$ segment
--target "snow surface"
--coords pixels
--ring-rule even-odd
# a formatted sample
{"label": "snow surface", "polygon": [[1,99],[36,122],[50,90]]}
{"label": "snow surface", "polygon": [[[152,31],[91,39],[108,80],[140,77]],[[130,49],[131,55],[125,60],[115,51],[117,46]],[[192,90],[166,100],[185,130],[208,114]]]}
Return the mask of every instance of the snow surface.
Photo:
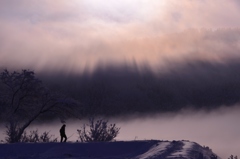
{"label": "snow surface", "polygon": [[188,155],[191,150],[193,147],[194,143],[190,142],[183,141],[185,142],[183,142],[184,146],[182,147],[183,148],[171,154],[171,156],[167,158],[183,157],[189,158],[188,157],[190,156]]}
{"label": "snow surface", "polygon": [[137,159],[144,159],[153,158],[153,157],[161,155],[170,144],[170,142],[159,142],[159,143],[151,147],[148,151],[143,154],[140,155],[135,158]]}
{"label": "snow surface", "polygon": [[184,141],[166,141],[150,140],[145,141],[121,141],[113,142],[79,143],[28,143],[6,144],[0,144],[0,159],[164,159],[171,158],[178,159],[176,158],[187,159],[198,159],[200,154],[203,154],[204,159],[210,159],[210,155],[212,154],[211,150],[202,147],[196,143],[192,142]]}

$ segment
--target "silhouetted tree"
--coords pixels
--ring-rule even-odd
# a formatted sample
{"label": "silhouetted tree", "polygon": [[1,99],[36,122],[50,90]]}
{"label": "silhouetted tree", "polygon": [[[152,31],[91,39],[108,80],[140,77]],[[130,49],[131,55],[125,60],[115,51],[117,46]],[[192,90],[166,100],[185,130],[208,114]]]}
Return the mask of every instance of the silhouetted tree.
{"label": "silhouetted tree", "polygon": [[39,134],[37,129],[35,130],[33,130],[28,133],[26,133],[26,130],[23,134],[20,140],[20,142],[29,142],[33,143],[40,142],[57,142],[57,138],[53,137],[55,136],[53,135],[48,134],[50,133],[50,131],[46,132],[46,131],[41,134]]}
{"label": "silhouetted tree", "polygon": [[73,100],[56,93],[53,93],[45,87],[43,85],[41,81],[35,77],[35,72],[27,70],[23,70],[20,72],[9,72],[8,70],[4,70],[0,75],[0,79],[1,83],[0,85],[1,89],[0,95],[1,107],[3,119],[6,121],[6,136],[7,134],[6,141],[10,143],[20,142],[25,129],[34,121],[38,118],[43,114],[48,113],[57,113],[63,116],[67,113],[71,113],[72,107],[76,106],[76,102]]}
{"label": "silhouetted tree", "polygon": [[79,137],[80,141],[85,142],[95,142],[108,141],[112,141],[119,133],[120,128],[116,127],[116,124],[112,124],[108,125],[108,121],[106,120],[100,119],[95,121],[94,118],[90,118],[89,121],[89,125],[85,125],[84,123],[82,130],[77,130]]}
{"label": "silhouetted tree", "polygon": [[216,155],[212,154],[211,157],[211,159],[218,159],[218,157]]}
{"label": "silhouetted tree", "polygon": [[235,158],[232,154],[228,159],[238,159],[238,157],[236,155]]}

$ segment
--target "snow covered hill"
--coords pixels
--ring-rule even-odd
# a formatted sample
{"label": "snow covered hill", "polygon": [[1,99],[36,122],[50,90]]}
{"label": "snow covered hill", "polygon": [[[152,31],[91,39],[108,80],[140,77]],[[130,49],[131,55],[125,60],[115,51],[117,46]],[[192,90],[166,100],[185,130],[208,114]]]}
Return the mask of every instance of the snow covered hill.
{"label": "snow covered hill", "polygon": [[32,143],[34,144],[28,143],[6,144],[0,144],[0,159],[59,159],[210,159],[213,154],[209,148],[205,148],[194,142],[184,141],[163,141],[151,140],[149,141],[126,141],[94,143]]}

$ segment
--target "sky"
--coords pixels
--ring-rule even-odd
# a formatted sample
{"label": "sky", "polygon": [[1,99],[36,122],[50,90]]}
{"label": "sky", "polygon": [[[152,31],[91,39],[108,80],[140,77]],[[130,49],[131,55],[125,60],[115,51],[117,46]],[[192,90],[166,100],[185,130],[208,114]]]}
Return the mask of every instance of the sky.
{"label": "sky", "polygon": [[[57,72],[78,73],[85,71],[98,70],[99,66],[120,66],[124,65],[147,66],[156,70],[162,69],[170,71],[164,75],[154,83],[145,85],[144,81],[149,74],[142,75],[143,79],[139,80],[138,75],[126,70],[130,67],[123,67],[123,77],[112,77],[114,82],[107,83],[110,79],[104,81],[108,84],[121,88],[119,94],[128,97],[127,91],[131,95],[131,89],[136,97],[126,100],[122,100],[124,106],[126,101],[146,101],[143,95],[153,95],[152,99],[161,99],[167,105],[180,105],[211,106],[239,105],[240,75],[240,22],[239,18],[240,12],[240,0],[118,0],[9,0],[0,0],[0,68],[17,69],[28,69],[40,72],[53,71]],[[227,116],[232,120],[227,120],[219,113],[214,121],[208,125],[210,134],[218,134],[223,135],[215,140],[224,142],[228,140],[227,136],[233,136],[232,142],[237,136],[239,129],[232,123],[239,118],[239,108],[227,112]],[[65,87],[76,90],[77,94],[83,90],[86,83],[92,83],[88,79],[79,84],[78,79]],[[136,93],[131,86],[133,80],[150,92]],[[197,129],[196,122],[189,124],[190,120],[197,118],[191,116],[185,120],[191,131]],[[93,82],[103,76],[110,77],[107,75],[101,75],[101,68],[100,73],[95,75]],[[208,137],[198,142],[205,144],[211,143]],[[170,132],[165,131],[163,135],[169,134],[172,129],[167,127],[169,122],[163,126]],[[239,140],[231,148],[236,154],[235,147],[239,148]],[[192,136],[195,132],[187,134],[193,140],[197,140],[198,136]],[[184,130],[177,139],[185,138]],[[231,133],[224,132],[223,128],[227,130],[235,128]],[[204,123],[200,122],[200,128],[206,129]],[[133,139],[137,135],[135,130],[130,138]],[[212,127],[213,123],[217,123],[217,128]],[[152,91],[153,86],[157,86],[158,89]],[[143,110],[149,109],[149,105],[145,106]],[[214,142],[213,148],[220,143]],[[222,147],[216,150],[221,153]],[[110,68],[109,74],[114,74]],[[207,119],[212,118],[211,114]],[[86,91],[82,93],[88,95]],[[147,136],[142,135],[142,139]],[[58,85],[62,86],[63,82]],[[153,126],[147,123],[148,126]]]}
{"label": "sky", "polygon": [[240,13],[240,2],[237,0],[220,0],[216,1],[196,0],[128,0],[115,1],[111,0],[40,0],[0,0],[0,67],[7,68],[28,69],[46,71],[44,70],[74,72],[80,72],[84,70],[92,70],[101,65],[122,65],[128,63],[133,63],[139,65],[148,65],[154,68],[168,68],[169,66],[194,60],[202,60],[214,63],[224,63],[226,60],[239,58],[240,41],[240,21],[238,20]]}

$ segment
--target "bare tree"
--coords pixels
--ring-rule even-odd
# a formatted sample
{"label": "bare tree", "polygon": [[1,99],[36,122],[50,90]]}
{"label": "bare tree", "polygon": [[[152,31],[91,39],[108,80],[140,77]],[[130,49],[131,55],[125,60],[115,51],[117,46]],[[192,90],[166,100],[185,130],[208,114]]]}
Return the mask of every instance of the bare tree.
{"label": "bare tree", "polygon": [[120,128],[116,127],[116,124],[111,124],[109,125],[107,120],[101,119],[95,121],[94,118],[90,118],[89,120],[89,124],[87,125],[84,124],[82,129],[78,129],[77,131],[79,136],[79,138],[81,141],[82,142],[97,142],[108,141],[112,141],[119,133]]}
{"label": "bare tree", "polygon": [[58,94],[50,92],[46,87],[44,87],[41,81],[35,77],[34,71],[24,70],[20,72],[15,71],[10,73],[8,70],[4,70],[0,75],[1,85],[0,100],[1,105],[0,106],[3,114],[2,115],[6,122],[6,128],[7,128],[6,132],[7,138],[6,136],[6,141],[10,143],[20,142],[21,137],[23,134],[25,129],[34,121],[39,118],[42,114],[49,113],[58,113],[64,115],[66,112],[71,113],[71,108],[69,107],[75,105],[75,102],[72,100],[64,97]]}
{"label": "bare tree", "polygon": [[41,142],[57,142],[57,138],[52,135],[48,134],[51,132],[49,130],[48,132],[46,131],[40,134],[38,131],[38,129],[35,130],[33,130],[28,133],[26,133],[26,130],[23,134],[21,138],[21,142],[34,142],[32,143]]}

